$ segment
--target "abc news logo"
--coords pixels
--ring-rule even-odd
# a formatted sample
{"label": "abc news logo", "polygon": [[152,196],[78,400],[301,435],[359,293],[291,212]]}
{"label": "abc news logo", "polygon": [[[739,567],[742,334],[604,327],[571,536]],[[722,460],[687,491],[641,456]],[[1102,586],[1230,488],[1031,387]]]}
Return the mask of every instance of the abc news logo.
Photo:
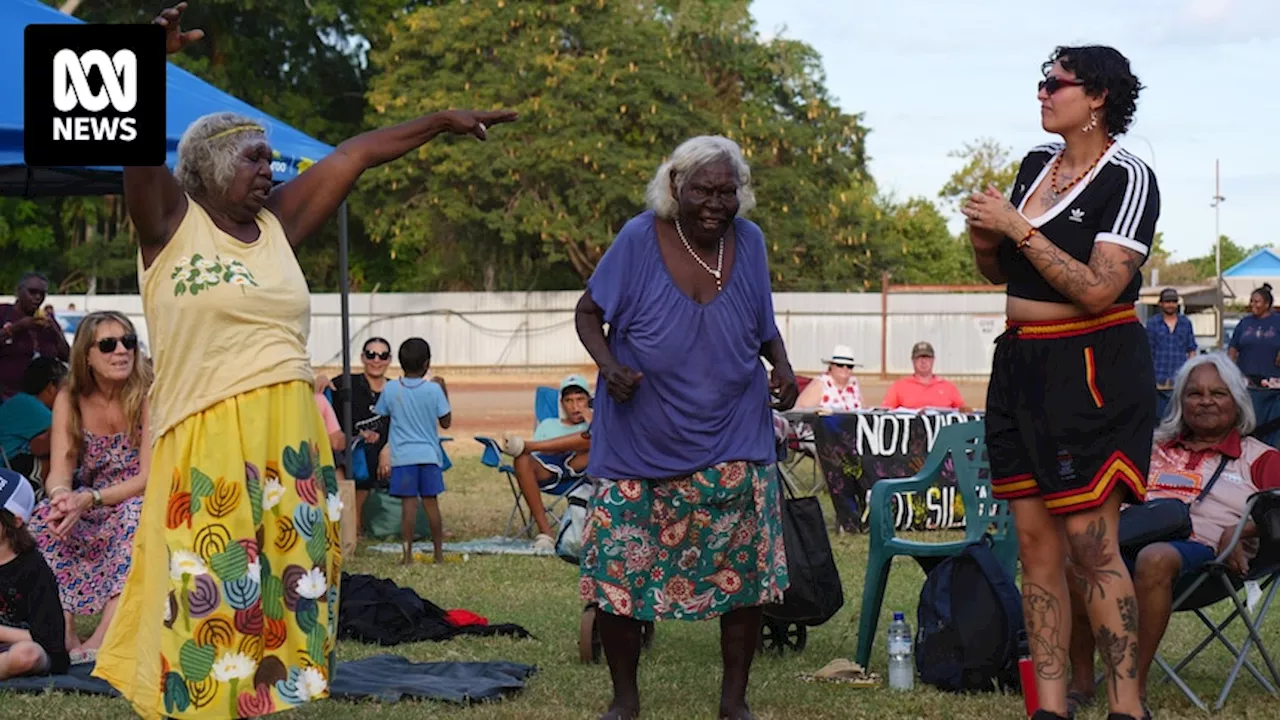
{"label": "abc news logo", "polygon": [[58,24],[26,26],[24,37],[24,157],[28,166],[153,166],[165,163],[165,82],[166,70],[163,29],[154,25],[100,25]]}

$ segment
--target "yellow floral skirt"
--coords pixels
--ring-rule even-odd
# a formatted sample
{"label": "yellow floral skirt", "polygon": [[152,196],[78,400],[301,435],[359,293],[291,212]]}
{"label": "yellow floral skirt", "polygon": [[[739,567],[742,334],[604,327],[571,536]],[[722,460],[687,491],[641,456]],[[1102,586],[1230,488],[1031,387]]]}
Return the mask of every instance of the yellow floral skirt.
{"label": "yellow floral skirt", "polygon": [[341,510],[330,446],[309,382],[288,382],[243,393],[190,417],[156,441],[130,570],[115,618],[98,656],[94,675],[111,683],[143,718],[234,718],[264,715],[328,697],[336,639],[340,566],[338,522]]}

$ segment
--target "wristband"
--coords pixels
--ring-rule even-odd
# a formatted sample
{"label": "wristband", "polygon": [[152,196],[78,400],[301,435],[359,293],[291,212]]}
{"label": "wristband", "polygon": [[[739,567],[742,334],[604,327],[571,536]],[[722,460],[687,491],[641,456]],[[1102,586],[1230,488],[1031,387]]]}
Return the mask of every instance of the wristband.
{"label": "wristband", "polygon": [[103,503],[101,492],[97,489],[92,489],[91,492],[93,499],[93,503],[95,507],[100,507]]}
{"label": "wristband", "polygon": [[1039,229],[1033,226],[1016,244],[1017,250],[1023,250],[1028,246],[1031,240],[1039,231]]}
{"label": "wristband", "polygon": [[56,487],[49,491],[49,497],[52,498],[56,496],[60,492],[72,492],[69,488],[61,486]]}

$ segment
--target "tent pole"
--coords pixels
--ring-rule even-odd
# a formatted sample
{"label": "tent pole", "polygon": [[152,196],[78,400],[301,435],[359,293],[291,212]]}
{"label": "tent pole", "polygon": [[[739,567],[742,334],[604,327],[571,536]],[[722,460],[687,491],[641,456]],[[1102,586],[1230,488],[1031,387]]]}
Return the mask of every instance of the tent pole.
{"label": "tent pole", "polygon": [[345,201],[340,206],[338,211],[339,231],[339,274],[342,342],[342,358],[343,368],[340,397],[342,406],[341,419],[344,436],[346,437],[347,447],[351,448],[353,442],[352,421],[351,364],[350,341],[349,284],[348,253],[348,207]]}

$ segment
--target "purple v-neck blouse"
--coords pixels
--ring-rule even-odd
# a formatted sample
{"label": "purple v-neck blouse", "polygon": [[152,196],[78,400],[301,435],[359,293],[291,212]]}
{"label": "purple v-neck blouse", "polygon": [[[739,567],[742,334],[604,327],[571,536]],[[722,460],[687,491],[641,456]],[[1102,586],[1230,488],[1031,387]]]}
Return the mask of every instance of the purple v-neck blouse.
{"label": "purple v-neck blouse", "polygon": [[644,374],[629,402],[620,404],[611,399],[603,376],[598,378],[588,474],[603,479],[660,479],[684,476],[727,461],[775,462],[767,374],[760,357],[762,345],[778,337],[763,232],[754,222],[735,218],[736,253],[721,292],[707,304],[697,303],[675,285],[659,250],[654,213],[649,210],[626,223],[588,281],[588,290],[609,324],[608,345],[618,362]]}

